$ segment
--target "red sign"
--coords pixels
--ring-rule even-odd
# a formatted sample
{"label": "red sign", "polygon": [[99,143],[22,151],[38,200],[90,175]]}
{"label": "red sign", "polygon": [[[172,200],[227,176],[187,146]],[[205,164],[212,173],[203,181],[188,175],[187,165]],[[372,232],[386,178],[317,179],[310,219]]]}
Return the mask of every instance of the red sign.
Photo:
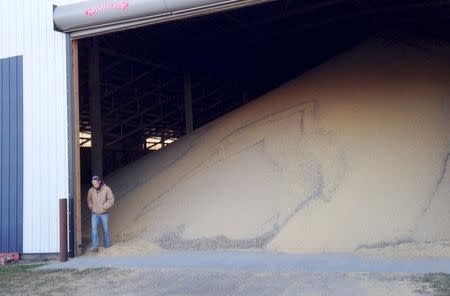
{"label": "red sign", "polygon": [[85,15],[88,16],[94,16],[103,11],[109,9],[123,10],[127,10],[129,6],[129,4],[127,1],[124,1],[120,2],[109,2],[105,3],[93,8],[89,8],[85,10]]}

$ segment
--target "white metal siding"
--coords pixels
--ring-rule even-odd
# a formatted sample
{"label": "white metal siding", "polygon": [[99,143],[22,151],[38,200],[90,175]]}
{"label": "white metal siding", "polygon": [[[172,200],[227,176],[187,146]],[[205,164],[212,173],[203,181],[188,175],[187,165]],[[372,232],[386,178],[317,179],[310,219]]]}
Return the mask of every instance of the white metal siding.
{"label": "white metal siding", "polygon": [[23,92],[24,120],[23,124],[24,138],[24,172],[23,249],[23,253],[47,253],[59,251],[59,234],[58,199],[68,195],[68,148],[67,107],[66,64],[66,35],[53,31],[52,13],[54,1],[46,0],[0,0],[0,58],[23,55],[24,88]]}

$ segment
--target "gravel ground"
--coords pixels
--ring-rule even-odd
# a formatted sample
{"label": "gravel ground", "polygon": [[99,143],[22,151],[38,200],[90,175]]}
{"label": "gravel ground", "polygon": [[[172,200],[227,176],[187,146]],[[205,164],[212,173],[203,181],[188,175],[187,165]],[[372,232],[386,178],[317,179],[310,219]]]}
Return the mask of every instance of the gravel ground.
{"label": "gravel ground", "polygon": [[15,274],[7,277],[0,277],[0,295],[82,295],[86,296],[95,295],[218,295],[243,295],[247,296],[278,295],[305,295],[309,296],[340,295],[357,296],[372,295],[391,295],[395,296],[412,295],[450,295],[450,276],[445,274],[402,274],[392,273],[388,274],[372,273],[339,273],[267,272],[196,270],[102,269],[87,269],[83,270],[62,270],[44,271],[38,270]]}

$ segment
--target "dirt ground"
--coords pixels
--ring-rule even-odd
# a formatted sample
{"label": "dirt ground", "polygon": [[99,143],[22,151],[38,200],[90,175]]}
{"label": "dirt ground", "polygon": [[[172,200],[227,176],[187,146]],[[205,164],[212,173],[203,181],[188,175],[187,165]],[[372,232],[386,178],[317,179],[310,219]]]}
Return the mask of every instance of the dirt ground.
{"label": "dirt ground", "polygon": [[450,295],[450,275],[440,273],[419,275],[392,273],[387,274],[373,273],[320,273],[286,272],[228,271],[177,269],[77,269],[50,271],[36,270],[37,265],[17,265],[6,268],[0,268],[0,295],[112,295],[244,295],[372,295],[434,295],[439,296]]}

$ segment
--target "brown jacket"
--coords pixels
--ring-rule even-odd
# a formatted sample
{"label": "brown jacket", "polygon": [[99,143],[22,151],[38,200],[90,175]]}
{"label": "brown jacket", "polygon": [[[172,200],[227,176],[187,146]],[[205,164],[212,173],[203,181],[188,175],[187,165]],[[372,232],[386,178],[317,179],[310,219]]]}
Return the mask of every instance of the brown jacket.
{"label": "brown jacket", "polygon": [[114,196],[111,190],[108,186],[104,184],[99,191],[92,186],[88,192],[87,200],[89,208],[93,213],[98,214],[102,214],[107,212],[113,206],[114,202]]}

